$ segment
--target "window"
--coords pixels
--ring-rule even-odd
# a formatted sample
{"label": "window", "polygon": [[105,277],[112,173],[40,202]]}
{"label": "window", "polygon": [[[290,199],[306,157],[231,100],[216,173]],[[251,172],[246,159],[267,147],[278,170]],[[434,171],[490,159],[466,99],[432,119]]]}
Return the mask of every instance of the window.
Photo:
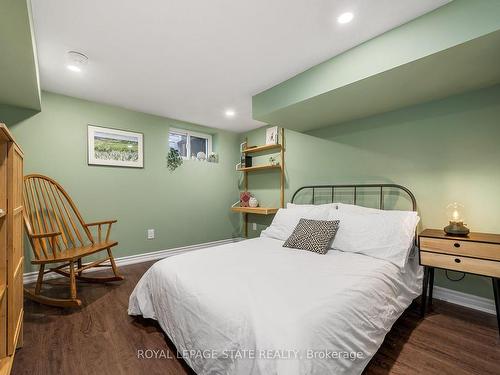
{"label": "window", "polygon": [[203,152],[207,156],[212,150],[212,137],[211,135],[184,130],[171,128],[169,132],[169,147],[177,150],[181,156],[186,159],[196,158],[199,152]]}
{"label": "window", "polygon": [[171,130],[169,133],[169,147],[177,150],[182,157],[187,157],[187,135],[185,132],[184,134],[176,131]]}

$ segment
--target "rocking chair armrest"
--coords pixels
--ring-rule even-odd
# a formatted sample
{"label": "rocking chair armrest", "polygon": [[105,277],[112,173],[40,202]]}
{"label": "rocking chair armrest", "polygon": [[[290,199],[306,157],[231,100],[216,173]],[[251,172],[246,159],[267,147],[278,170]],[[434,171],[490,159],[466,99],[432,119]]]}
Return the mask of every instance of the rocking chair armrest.
{"label": "rocking chair armrest", "polygon": [[46,233],[40,233],[32,234],[31,237],[38,239],[38,238],[55,237],[61,235],[61,232],[48,232]]}
{"label": "rocking chair armrest", "polygon": [[117,222],[117,220],[102,220],[104,221],[93,222],[84,224],[84,226],[88,227],[91,226],[95,226],[108,224],[112,224]]}
{"label": "rocking chair armrest", "polygon": [[[106,233],[105,240],[108,241],[110,236],[112,224],[117,222],[118,221],[114,219],[112,220],[106,220],[95,222],[84,224],[85,228],[87,228],[86,230],[89,231],[89,229],[87,229],[92,226],[97,226],[98,228],[98,241],[100,242],[102,241],[102,237],[101,230],[102,225],[108,225]],[[90,233],[90,231],[88,235],[92,236]]]}

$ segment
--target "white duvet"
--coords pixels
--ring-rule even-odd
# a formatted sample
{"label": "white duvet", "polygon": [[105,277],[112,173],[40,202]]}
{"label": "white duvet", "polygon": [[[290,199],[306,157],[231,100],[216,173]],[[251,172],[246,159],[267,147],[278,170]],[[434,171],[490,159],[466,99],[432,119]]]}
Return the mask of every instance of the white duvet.
{"label": "white duvet", "polygon": [[268,238],[257,238],[236,243],[191,252],[167,258],[154,264],[142,277],[130,297],[128,314],[156,319],[189,365],[199,374],[282,374],[286,375],[321,374],[360,374],[378,349],[391,326],[416,296],[420,294],[421,271],[416,260],[410,260],[403,273],[392,263],[364,255],[331,250],[325,255],[282,247],[282,241]]}

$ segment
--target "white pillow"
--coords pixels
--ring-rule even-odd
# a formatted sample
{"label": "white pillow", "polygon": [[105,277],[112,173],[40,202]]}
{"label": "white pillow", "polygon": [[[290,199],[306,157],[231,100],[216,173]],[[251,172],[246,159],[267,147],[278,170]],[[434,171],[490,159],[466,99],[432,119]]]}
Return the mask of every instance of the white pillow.
{"label": "white pillow", "polygon": [[403,269],[406,264],[413,242],[416,226],[420,219],[415,211],[385,211],[350,205],[341,204],[334,218],[340,220],[339,229],[332,244],[332,248],[348,252],[361,253],[376,258],[388,260]]}
{"label": "white pillow", "polygon": [[328,208],[336,210],[339,208],[339,203],[330,203],[317,205],[309,204],[301,204],[287,203],[287,209],[302,209],[306,207],[311,208],[320,208],[318,209]]}
{"label": "white pillow", "polygon": [[277,239],[284,241],[291,235],[301,218],[317,220],[330,220],[332,208],[328,207],[303,205],[295,205],[292,210],[291,208],[283,209],[279,209],[274,217],[270,226],[261,232],[261,237],[265,237]]}
{"label": "white pillow", "polygon": [[385,210],[373,208],[366,207],[357,205],[342,203],[337,203],[338,209],[344,211],[352,212],[362,214],[384,214],[390,212],[401,212],[413,214],[416,211],[391,210]]}
{"label": "white pillow", "polygon": [[[378,214],[388,212],[387,210],[384,210],[366,207],[357,205],[342,203],[338,203],[338,209],[344,211],[361,214]],[[406,212],[411,212],[409,211],[403,211]]]}

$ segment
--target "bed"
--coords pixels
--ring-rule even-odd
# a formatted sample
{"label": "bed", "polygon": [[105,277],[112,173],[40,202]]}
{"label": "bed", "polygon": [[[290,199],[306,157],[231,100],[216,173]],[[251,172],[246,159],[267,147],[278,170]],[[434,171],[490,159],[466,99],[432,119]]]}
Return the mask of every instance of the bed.
{"label": "bed", "polygon": [[[324,256],[307,251],[284,248],[282,239],[261,237],[239,242],[191,252],[167,258],[156,263],[143,275],[130,297],[128,314],[157,320],[188,365],[198,374],[360,374],[381,345],[386,334],[401,314],[421,292],[422,271],[418,263],[418,258],[410,254],[402,268],[386,260],[352,252],[331,250]],[[408,190],[396,185],[363,185],[381,190],[379,206],[387,205],[383,189],[396,189],[398,198]],[[317,192],[324,188],[341,189],[337,186],[319,187],[302,188],[312,190],[312,203],[318,203]],[[354,195],[355,202],[362,187],[356,184]],[[410,191],[409,195],[413,210],[417,205]],[[331,201],[336,199],[333,191]]]}

